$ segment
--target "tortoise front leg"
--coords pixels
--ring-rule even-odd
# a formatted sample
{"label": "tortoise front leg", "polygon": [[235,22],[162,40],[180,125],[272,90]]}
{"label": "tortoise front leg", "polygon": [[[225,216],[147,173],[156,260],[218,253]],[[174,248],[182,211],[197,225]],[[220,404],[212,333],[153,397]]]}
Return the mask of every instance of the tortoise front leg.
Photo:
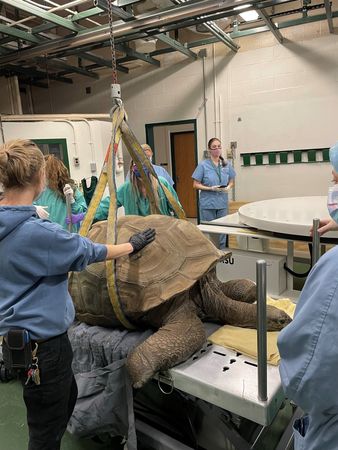
{"label": "tortoise front leg", "polygon": [[[171,306],[167,316],[163,318],[162,324],[161,328],[136,348],[128,355],[127,362],[127,367],[134,387],[139,388],[147,382],[157,371],[168,369],[185,360],[202,346],[206,339],[204,327],[196,312],[195,305],[186,298],[185,301],[181,302],[176,309]],[[149,314],[146,319],[149,321]],[[153,314],[157,314],[155,310]]]}

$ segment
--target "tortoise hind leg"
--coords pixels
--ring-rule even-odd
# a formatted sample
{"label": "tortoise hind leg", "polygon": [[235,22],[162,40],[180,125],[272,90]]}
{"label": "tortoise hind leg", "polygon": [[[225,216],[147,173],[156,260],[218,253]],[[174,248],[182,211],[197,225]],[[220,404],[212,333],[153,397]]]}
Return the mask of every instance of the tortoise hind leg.
{"label": "tortoise hind leg", "polygon": [[212,269],[206,276],[209,282],[215,285],[226,296],[234,300],[247,303],[254,303],[256,300],[256,283],[248,279],[238,279],[232,280],[225,282],[220,281],[217,277],[216,273],[216,269]]}
{"label": "tortoise hind leg", "polygon": [[128,355],[127,362],[127,367],[134,387],[139,388],[149,380],[157,371],[168,369],[185,360],[202,346],[206,339],[204,327],[196,312],[195,305],[186,298],[179,304],[176,309],[171,306],[167,316],[163,320],[161,328],[136,348]]}
{"label": "tortoise hind leg", "polygon": [[[209,278],[203,277],[199,282],[199,295],[196,295],[196,290],[192,298],[200,309],[202,314],[209,318],[215,319],[225,324],[236,326],[251,328],[256,328],[257,324],[257,308],[255,304],[250,304],[243,302],[236,301],[228,297],[219,289],[219,285],[209,282]],[[270,331],[279,331],[289,323],[291,319],[285,312],[274,307],[267,305],[267,329]]]}

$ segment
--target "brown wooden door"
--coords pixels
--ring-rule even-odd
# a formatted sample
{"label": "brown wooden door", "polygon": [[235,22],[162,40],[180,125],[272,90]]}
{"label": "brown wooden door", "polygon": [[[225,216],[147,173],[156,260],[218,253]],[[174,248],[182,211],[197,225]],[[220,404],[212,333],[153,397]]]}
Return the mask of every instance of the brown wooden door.
{"label": "brown wooden door", "polygon": [[193,182],[191,176],[197,165],[195,150],[195,135],[193,131],[189,132],[179,132],[171,133],[171,142],[172,154],[173,174],[175,183],[175,187],[177,194],[186,214],[189,218],[197,218],[197,202],[196,191],[192,188]]}

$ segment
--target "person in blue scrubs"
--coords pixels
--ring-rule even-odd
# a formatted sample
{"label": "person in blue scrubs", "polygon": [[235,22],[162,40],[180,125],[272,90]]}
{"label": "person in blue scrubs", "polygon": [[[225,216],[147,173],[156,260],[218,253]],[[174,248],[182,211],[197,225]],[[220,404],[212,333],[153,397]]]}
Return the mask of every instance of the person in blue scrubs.
{"label": "person in blue scrubs", "polygon": [[[35,200],[34,205],[42,207],[45,207],[48,214],[48,219],[53,222],[57,223],[65,229],[69,229],[66,222],[67,215],[66,194],[70,194],[71,209],[73,215],[87,212],[87,205],[83,195],[71,179],[67,168],[62,161],[57,158],[53,155],[46,155],[45,158],[46,166],[45,166],[47,185],[46,187],[39,197]],[[72,225],[72,232],[76,232],[78,229],[78,225]]]}
{"label": "person in blue scrubs", "polygon": [[[333,167],[332,172],[332,182],[336,185],[338,185],[338,141],[330,149],[329,153],[330,161]],[[320,220],[318,231],[320,236],[330,231],[338,231],[338,225],[334,219],[325,218]],[[311,231],[312,234],[312,228]]]}
{"label": "person in blue scrubs", "polygon": [[[154,169],[157,176],[164,178],[169,184],[172,188],[174,186],[174,182],[173,180],[165,168],[163,167],[152,163],[152,165]],[[152,158],[153,154],[152,148],[147,144],[142,144],[141,146],[144,152],[148,159],[152,162]],[[126,180],[129,180],[130,175],[128,171],[126,178]]]}
{"label": "person in blue scrubs", "polygon": [[[228,192],[233,186],[236,173],[229,161],[225,161],[221,154],[222,148],[220,140],[216,138],[211,138],[208,143],[208,147],[210,158],[199,163],[192,175],[194,188],[200,191],[199,201],[200,217],[200,221],[210,221],[228,215]],[[219,240],[219,248],[222,249],[226,248],[227,242],[227,235],[220,235]]]}
{"label": "person in blue scrubs", "polygon": [[[294,422],[294,450],[338,450],[338,385],[337,381],[338,367],[338,246],[335,246],[321,257],[311,271],[302,290],[296,309],[293,321],[279,334],[278,345],[281,358],[280,373],[285,395],[304,411],[304,416]],[[321,234],[338,228],[338,203],[332,210],[332,203],[329,209],[331,220],[322,221],[322,227]],[[330,149],[330,159],[333,166],[333,183],[338,184],[338,144]]]}
{"label": "person in blue scrubs", "polygon": [[[164,167],[154,164],[152,164],[155,171],[157,175],[163,178],[169,183],[172,188],[174,184],[174,182],[172,178]],[[147,144],[142,144],[142,148],[144,152],[150,161],[152,162],[153,152],[152,148]]]}
{"label": "person in blue scrubs", "polygon": [[73,303],[68,291],[68,271],[82,271],[90,264],[116,258],[137,252],[154,240],[155,230],[149,229],[131,236],[128,242],[117,245],[106,245],[95,243],[75,233],[69,233],[58,224],[38,218],[33,200],[37,198],[44,188],[45,182],[45,164],[43,154],[33,142],[25,140],[16,140],[5,143],[0,149],[0,182],[4,189],[0,203],[0,336],[4,336],[3,355],[5,360],[8,349],[6,334],[13,329],[24,329],[28,333],[33,349],[37,348],[37,354],[40,379],[29,376],[29,371],[22,371],[23,395],[27,410],[27,419],[29,430],[28,450],[59,450],[62,438],[77,399],[77,388],[71,366],[73,354],[67,333],[68,328],[74,320],[75,314]]}
{"label": "person in blue scrubs", "polygon": [[[131,161],[131,166],[129,179],[122,185],[118,188],[116,196],[117,198],[117,207],[123,206],[125,211],[125,215],[132,215],[147,216],[151,214],[150,205],[145,187],[140,174],[135,164]],[[156,202],[162,215],[175,216],[175,213],[170,204],[161,185],[165,186],[170,192],[177,202],[180,204],[177,194],[170,184],[165,179],[160,176],[158,178],[160,182],[148,172],[147,168],[143,167],[148,176],[153,188]],[[98,208],[94,219],[98,221],[107,219],[109,210],[110,197],[106,196],[101,202]]]}

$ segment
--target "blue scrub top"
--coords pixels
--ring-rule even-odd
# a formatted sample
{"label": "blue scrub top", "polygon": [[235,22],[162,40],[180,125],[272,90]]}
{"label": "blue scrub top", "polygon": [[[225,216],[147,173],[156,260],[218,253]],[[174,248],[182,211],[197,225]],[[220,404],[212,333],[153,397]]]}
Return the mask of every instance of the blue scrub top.
{"label": "blue scrub top", "polygon": [[321,257],[311,271],[301,292],[297,305],[293,321],[281,332],[278,338],[278,346],[281,358],[280,369],[281,380],[286,396],[297,404],[307,415],[295,423],[295,450],[338,450],[338,385],[337,381],[338,367],[338,256],[338,246],[336,246]]}
{"label": "blue scrub top", "polygon": [[[235,171],[229,161],[224,168],[221,163],[216,167],[210,158],[199,163],[192,175],[192,178],[206,186],[227,185],[229,184],[230,180],[234,179],[236,175]],[[228,193],[208,191],[200,190],[200,209],[222,209],[227,208],[228,200]]]}

